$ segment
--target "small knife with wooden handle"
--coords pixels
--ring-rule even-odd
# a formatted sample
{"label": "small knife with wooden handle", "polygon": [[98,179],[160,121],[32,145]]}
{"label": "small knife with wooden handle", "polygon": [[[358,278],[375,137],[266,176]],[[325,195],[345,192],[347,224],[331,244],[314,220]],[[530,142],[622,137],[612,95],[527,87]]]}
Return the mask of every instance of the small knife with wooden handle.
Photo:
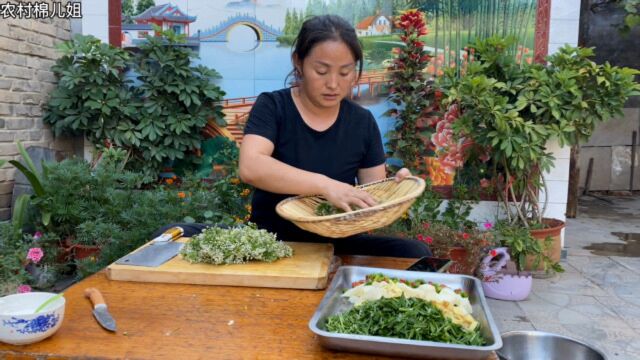
{"label": "small knife with wooden handle", "polygon": [[96,319],[101,326],[107,330],[115,332],[116,330],[116,325],[115,321],[111,315],[108,311],[104,298],[98,289],[94,288],[86,288],[85,291],[85,296],[90,299],[94,307],[93,314]]}

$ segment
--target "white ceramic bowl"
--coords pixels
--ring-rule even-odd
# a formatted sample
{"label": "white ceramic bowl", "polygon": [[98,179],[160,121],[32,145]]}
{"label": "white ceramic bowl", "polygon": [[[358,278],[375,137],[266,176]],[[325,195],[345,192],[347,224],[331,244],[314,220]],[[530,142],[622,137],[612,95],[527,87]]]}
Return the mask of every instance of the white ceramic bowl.
{"label": "white ceramic bowl", "polygon": [[0,341],[11,344],[20,345],[28,344],[40,341],[52,335],[58,330],[62,323],[64,315],[65,305],[65,300],[62,296],[46,306],[43,310],[36,314],[34,312],[39,306],[52,297],[58,295],[54,293],[36,292],[17,294],[7,296],[0,298]]}

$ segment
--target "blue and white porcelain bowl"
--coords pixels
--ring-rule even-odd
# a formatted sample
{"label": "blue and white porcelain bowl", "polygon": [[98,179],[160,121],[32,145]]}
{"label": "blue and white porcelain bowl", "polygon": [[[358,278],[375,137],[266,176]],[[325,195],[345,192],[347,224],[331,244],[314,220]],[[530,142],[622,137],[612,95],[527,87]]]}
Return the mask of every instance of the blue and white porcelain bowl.
{"label": "blue and white porcelain bowl", "polygon": [[65,305],[65,301],[64,297],[60,297],[49,304],[38,313],[34,313],[37,308],[49,299],[57,295],[55,293],[37,292],[17,294],[2,297],[0,299],[0,342],[3,342],[15,345],[21,345],[28,344],[40,341],[52,335],[58,330],[62,323],[64,315]]}

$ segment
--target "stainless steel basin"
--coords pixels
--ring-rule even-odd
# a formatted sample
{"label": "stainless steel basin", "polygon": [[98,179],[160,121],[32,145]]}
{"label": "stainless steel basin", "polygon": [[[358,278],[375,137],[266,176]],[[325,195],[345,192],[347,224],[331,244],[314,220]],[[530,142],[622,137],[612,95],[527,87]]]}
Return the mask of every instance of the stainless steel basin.
{"label": "stainless steel basin", "polygon": [[503,343],[503,347],[497,351],[500,358],[511,360],[564,360],[568,359],[575,360],[602,360],[606,359],[603,353],[589,345],[577,340],[567,337],[550,333],[538,331],[512,331],[501,334]]}

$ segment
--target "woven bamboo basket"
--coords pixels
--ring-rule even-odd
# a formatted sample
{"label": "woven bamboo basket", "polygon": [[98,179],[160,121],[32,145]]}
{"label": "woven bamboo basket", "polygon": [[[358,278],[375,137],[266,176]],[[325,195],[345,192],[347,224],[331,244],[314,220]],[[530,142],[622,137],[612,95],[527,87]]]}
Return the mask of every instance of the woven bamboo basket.
{"label": "woven bamboo basket", "polygon": [[358,186],[358,188],[365,190],[378,200],[378,205],[349,212],[322,216],[315,215],[316,207],[326,200],[319,196],[297,196],[285,199],[276,206],[277,213],[282,217],[292,222],[302,229],[327,237],[336,238],[345,237],[383,227],[392,223],[406,212],[416,199],[425,189],[425,181],[418,177],[410,176],[397,183],[393,178],[389,178],[375,182]]}

